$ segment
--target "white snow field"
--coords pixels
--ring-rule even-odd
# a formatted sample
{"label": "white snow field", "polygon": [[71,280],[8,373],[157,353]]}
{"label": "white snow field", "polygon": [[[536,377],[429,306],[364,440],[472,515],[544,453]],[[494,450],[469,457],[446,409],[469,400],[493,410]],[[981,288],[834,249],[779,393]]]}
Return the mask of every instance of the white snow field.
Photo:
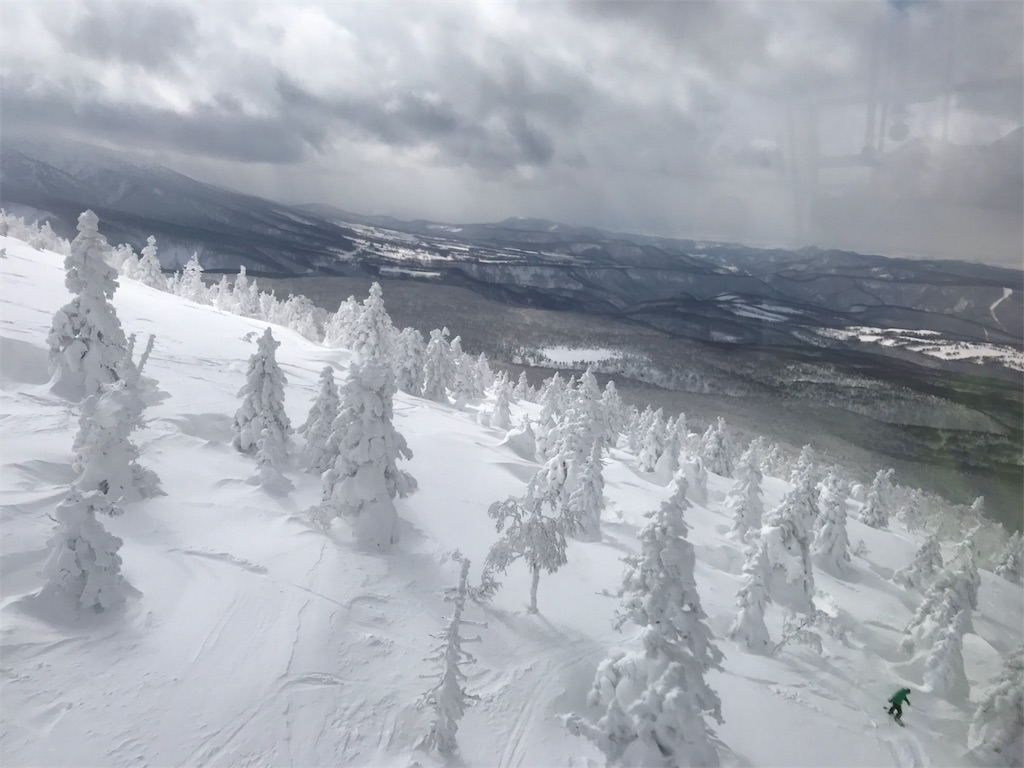
{"label": "white snow field", "polygon": [[[398,394],[394,421],[415,455],[405,466],[419,482],[419,491],[397,502],[402,538],[386,555],[361,552],[339,520],[329,536],[309,523],[305,511],[320,499],[319,478],[294,468],[287,474],[296,487],[287,497],[270,496],[253,483],[255,462],[231,447],[231,425],[250,354],[265,325],[123,280],[113,300],[126,333],[157,334],[146,376],[157,382],[144,429],[135,435],[144,463],[159,474],[166,496],[127,505],[123,515],[100,522],[122,540],[123,573],[135,591],[122,613],[73,619],[56,613],[39,598],[53,511],[74,478],[70,463],[79,407],[49,393],[46,337],[54,311],[67,301],[61,257],[0,236],[2,419],[0,666],[0,759],[4,766],[427,766],[438,760],[416,748],[431,719],[416,703],[438,670],[424,661],[449,613],[441,591],[457,582],[459,567],[445,555],[456,547],[472,559],[474,580],[496,535],[487,505],[522,491],[538,464],[518,453],[502,432],[477,425],[473,407],[461,410]],[[708,505],[687,509],[701,600],[726,661],[707,678],[721,698],[725,724],[716,728],[724,766],[914,766],[971,764],[966,745],[972,703],[950,704],[925,690],[921,665],[909,665],[897,646],[921,595],[889,582],[893,570],[907,564],[922,540],[893,522],[890,530],[870,529],[849,516],[850,542],[868,547],[843,581],[816,571],[817,601],[848,632],[847,643],[825,637],[823,654],[789,643],[770,658],[752,655],[726,639],[744,562],[720,502],[733,481],[710,475]],[[635,649],[637,630],[612,630],[624,555],[635,552],[643,515],[668,497],[668,478],[639,472],[634,455],[614,449],[605,470],[607,503],[601,543],[570,542],[567,567],[541,578],[538,615],[528,614],[529,573],[517,562],[489,607],[468,603],[465,619],[485,622],[466,686],[476,696],[457,734],[467,766],[597,766],[604,758],[591,743],[566,731],[557,716],[587,711],[586,699],[597,665],[613,648]],[[978,612],[963,647],[974,699],[1022,639],[1022,589],[983,570]],[[349,357],[275,326],[279,362],[288,378],[286,406],[293,425],[303,423],[325,363],[344,381]],[[903,684],[913,690],[902,730],[882,711],[887,697]],[[766,477],[766,509],[776,505],[789,483]],[[776,643],[781,637],[781,609],[768,607],[768,627]],[[513,404],[513,420],[537,407]]]}

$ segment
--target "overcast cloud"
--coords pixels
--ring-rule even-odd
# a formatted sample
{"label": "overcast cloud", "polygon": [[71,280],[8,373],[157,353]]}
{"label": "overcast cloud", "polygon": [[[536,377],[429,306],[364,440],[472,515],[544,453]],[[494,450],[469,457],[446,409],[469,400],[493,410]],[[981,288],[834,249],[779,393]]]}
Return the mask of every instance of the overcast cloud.
{"label": "overcast cloud", "polygon": [[[1021,2],[872,0],[849,2],[582,2],[380,3],[43,2],[6,0],[0,6],[0,137],[71,138],[149,154],[157,161],[193,176],[287,202],[327,202],[353,211],[458,221],[533,216],[622,230],[759,243],[840,247],[895,254],[950,256],[1020,265],[1024,236],[1022,7]],[[869,95],[876,94],[876,129],[868,136]],[[869,164],[866,142],[876,149]]]}

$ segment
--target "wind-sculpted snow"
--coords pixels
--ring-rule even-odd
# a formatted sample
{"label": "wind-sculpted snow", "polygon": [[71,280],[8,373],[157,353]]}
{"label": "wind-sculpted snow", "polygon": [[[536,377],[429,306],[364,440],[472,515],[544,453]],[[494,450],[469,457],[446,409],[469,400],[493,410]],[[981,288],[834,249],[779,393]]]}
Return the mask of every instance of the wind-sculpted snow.
{"label": "wind-sculpted snow", "polygon": [[[485,510],[494,501],[520,495],[540,465],[518,435],[477,423],[477,414],[493,410],[493,397],[457,408],[397,393],[393,420],[414,454],[407,467],[420,484],[417,493],[395,500],[401,536],[388,554],[363,552],[340,523],[325,535],[304,513],[320,499],[320,478],[293,464],[282,468],[295,489],[276,497],[249,483],[253,460],[230,446],[230,422],[255,344],[267,325],[124,280],[113,300],[126,332],[158,337],[144,375],[153,381],[146,426],[134,434],[143,461],[158,469],[165,496],[126,503],[122,514],[102,521],[120,544],[121,572],[128,585],[124,609],[111,615],[64,615],[41,594],[53,510],[67,492],[78,411],[51,393],[39,370],[52,313],[67,301],[60,256],[2,236],[0,323],[3,380],[0,599],[0,747],[5,765],[386,765],[439,764],[415,748],[430,726],[430,713],[416,706],[437,669],[425,660],[447,612],[442,592],[458,579],[455,547],[474,563],[473,582],[497,534]],[[752,655],[727,638],[741,585],[742,543],[726,537],[733,520],[723,501],[734,481],[708,472],[706,497],[691,500],[685,514],[694,556],[693,578],[709,631],[726,658],[705,680],[721,701],[724,724],[715,727],[719,760],[727,766],[971,764],[965,735],[973,712],[969,701],[944,701],[926,687],[923,661],[902,656],[898,644],[923,595],[887,578],[911,561],[924,538],[893,519],[888,530],[875,530],[855,520],[861,504],[845,498],[852,557],[841,578],[815,572],[815,603],[832,619],[835,635],[821,634],[822,656],[793,641],[766,655]],[[659,474],[641,472],[636,454],[615,446],[604,457],[605,510],[599,542],[567,541],[567,564],[545,578],[538,616],[527,612],[530,572],[518,562],[509,565],[504,587],[487,607],[466,603],[464,620],[486,622],[465,685],[478,698],[461,721],[458,737],[465,766],[600,764],[599,751],[561,726],[560,715],[588,712],[587,696],[602,658],[641,649],[636,626],[612,629],[624,556],[638,553],[645,513],[658,509],[670,493]],[[978,605],[961,651],[972,691],[1000,675],[1002,656],[1021,642],[1020,586],[981,569]],[[284,408],[292,423],[302,423],[319,391],[323,366],[347,372],[351,356],[275,325],[276,358],[289,377]],[[914,689],[907,732],[897,731],[881,706],[901,683]],[[763,477],[764,508],[776,508],[791,486],[784,478]],[[508,403],[513,425],[539,416],[539,405],[520,399]],[[764,621],[772,642],[782,641],[782,609],[770,603]],[[716,413],[694,414],[694,423],[709,423]]]}

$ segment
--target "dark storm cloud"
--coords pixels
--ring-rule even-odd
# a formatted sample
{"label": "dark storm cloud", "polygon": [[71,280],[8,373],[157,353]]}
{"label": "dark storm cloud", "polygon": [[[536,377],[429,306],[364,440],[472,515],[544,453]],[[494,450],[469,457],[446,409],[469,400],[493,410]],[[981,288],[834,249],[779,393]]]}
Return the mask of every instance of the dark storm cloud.
{"label": "dark storm cloud", "polygon": [[1017,206],[1024,173],[1019,160],[1022,95],[1024,3],[988,1],[893,3],[886,0],[675,2],[366,3],[305,1],[287,4],[100,2],[59,4],[6,0],[0,35],[0,130],[6,136],[71,137],[151,152],[199,177],[266,195],[336,203],[344,208],[463,220],[520,214],[686,236],[855,247],[885,252],[968,253],[945,224],[951,222],[980,240],[974,251],[1019,254],[1024,215]]}
{"label": "dark storm cloud", "polygon": [[150,5],[131,1],[127,2],[89,2],[82,13],[61,37],[69,50],[102,61],[117,61],[146,68],[163,69],[174,67],[178,57],[186,55],[193,50],[197,42],[197,27],[195,18],[187,8],[170,5]]}
{"label": "dark storm cloud", "polygon": [[83,92],[102,90],[94,83],[79,83],[75,89],[53,85],[41,87],[6,77],[0,83],[0,130],[4,135],[36,138],[64,134],[83,140],[93,139],[134,148],[172,150],[248,163],[298,163],[324,142],[322,127],[301,121],[251,116],[243,113],[231,97],[225,97],[213,105],[198,105],[187,114],[141,105],[129,105],[82,98]]}
{"label": "dark storm cloud", "polygon": [[411,147],[429,145],[439,151],[437,161],[447,165],[467,165],[492,172],[512,169],[521,165],[538,166],[548,164],[554,156],[553,141],[519,111],[498,103],[472,105],[464,115],[449,100],[417,93],[402,92],[378,94],[370,97],[326,99],[312,94],[287,77],[280,76],[276,88],[282,100],[285,114],[302,116],[312,123],[335,123],[335,130],[394,146]]}

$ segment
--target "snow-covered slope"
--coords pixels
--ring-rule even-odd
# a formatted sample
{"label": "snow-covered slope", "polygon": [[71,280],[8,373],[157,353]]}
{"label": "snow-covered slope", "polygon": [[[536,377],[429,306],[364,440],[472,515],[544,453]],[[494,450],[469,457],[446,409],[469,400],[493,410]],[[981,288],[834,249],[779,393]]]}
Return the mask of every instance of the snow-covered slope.
{"label": "snow-covered slope", "polygon": [[[0,353],[2,433],[0,658],[2,709],[0,751],[4,765],[409,765],[433,761],[415,749],[429,722],[416,703],[435,670],[423,661],[447,611],[440,592],[457,580],[458,568],[446,555],[456,547],[473,560],[474,578],[496,534],[485,510],[490,503],[521,491],[537,467],[499,432],[476,424],[472,407],[462,411],[399,394],[394,419],[415,454],[408,466],[420,490],[398,504],[402,540],[386,555],[362,553],[339,525],[330,537],[308,523],[304,510],[319,500],[319,478],[293,470],[294,492],[276,499],[252,484],[254,461],[231,448],[230,421],[261,324],[126,281],[114,301],[125,331],[158,336],[146,374],[158,382],[139,441],[143,463],[158,471],[166,496],[131,505],[104,525],[123,540],[124,574],[136,591],[124,615],[72,621],[54,614],[37,598],[53,509],[74,477],[69,464],[78,408],[49,393],[45,339],[53,312],[67,300],[60,257],[3,237]],[[720,756],[726,765],[962,765],[971,704],[954,706],[922,690],[921,668],[908,665],[896,646],[921,595],[887,581],[893,570],[908,563],[920,542],[916,533],[871,530],[850,518],[850,538],[867,546],[845,581],[817,572],[818,602],[849,633],[845,643],[828,638],[823,656],[790,644],[772,658],[753,657],[723,638],[733,617],[743,556],[724,535],[730,522],[720,504],[732,481],[711,474],[709,503],[686,512],[698,558],[696,578],[711,627],[726,657],[722,670],[708,676],[723,701]],[[624,555],[637,550],[637,529],[668,493],[666,479],[639,472],[633,455],[614,449],[605,471],[607,505],[601,543],[570,542],[567,567],[541,579],[538,616],[526,613],[529,573],[516,564],[490,607],[470,604],[465,618],[486,622],[467,686],[479,699],[463,719],[459,737],[466,765],[536,766],[600,764],[598,751],[560,726],[557,714],[586,711],[586,697],[596,666],[612,648],[635,648],[637,632],[611,630]],[[976,692],[1021,640],[1021,588],[983,571],[980,606],[964,649],[966,671]],[[290,419],[300,424],[316,394],[319,370],[329,363],[344,380],[349,356],[275,327]],[[881,709],[885,698],[904,682],[913,689],[907,729],[896,728]],[[789,484],[771,477],[765,481],[766,508],[776,504]],[[769,609],[768,630],[779,640],[781,616]],[[513,405],[514,418],[536,407]]]}

